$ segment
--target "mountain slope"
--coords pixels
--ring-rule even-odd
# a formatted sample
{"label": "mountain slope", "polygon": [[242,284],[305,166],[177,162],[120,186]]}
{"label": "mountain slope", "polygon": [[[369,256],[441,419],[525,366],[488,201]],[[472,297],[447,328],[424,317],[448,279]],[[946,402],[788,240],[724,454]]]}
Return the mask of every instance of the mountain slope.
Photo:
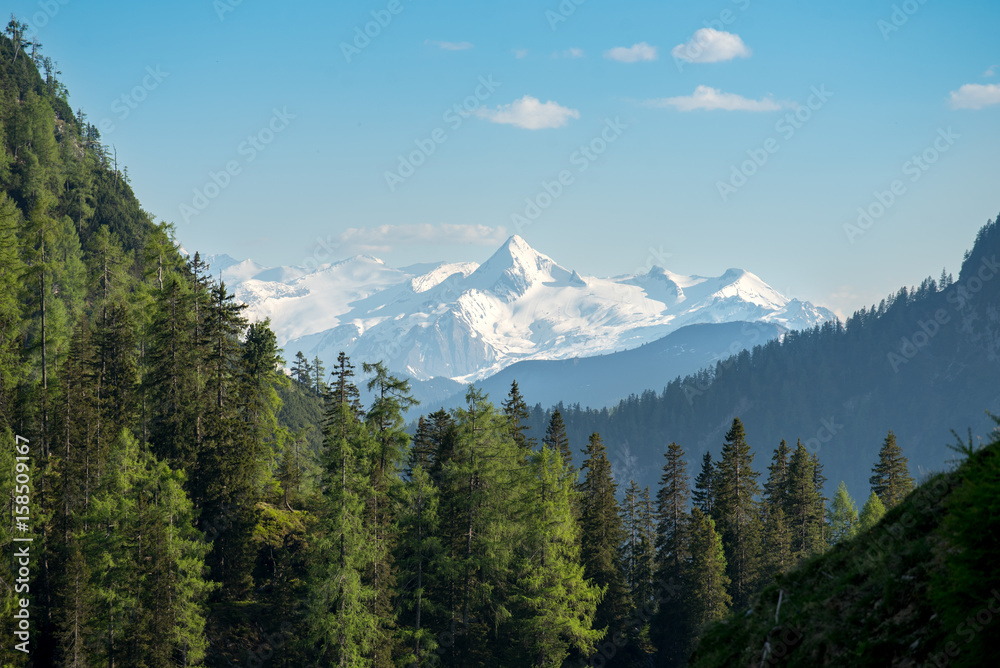
{"label": "mountain slope", "polygon": [[[942,286],[929,278],[917,289],[903,289],[874,308],[860,310],[843,325],[830,323],[809,331],[795,332],[720,362],[714,367],[669,384],[663,392],[649,391],[629,399],[610,410],[562,410],[571,441],[579,448],[593,431],[601,432],[618,474],[644,485],[656,483],[656,471],[637,464],[658,461],[665,443],[676,441],[686,449],[692,467],[707,450],[718,456],[726,429],[736,415],[743,419],[750,444],[756,452],[755,469],[765,472],[772,451],[783,438],[793,443],[799,439],[824,462],[830,491],[843,479],[856,499],[867,497],[869,469],[888,430],[894,430],[916,477],[941,469],[948,455],[943,444],[951,439],[951,429],[987,435],[993,427],[983,409],[1000,413],[1000,391],[995,383],[1000,367],[1000,228],[994,221],[980,230],[973,248],[966,256],[959,278]],[[535,434],[543,433],[550,411],[534,411],[531,424]]]}
{"label": "mountain slope", "polygon": [[518,361],[565,359],[605,354],[650,343],[686,325],[698,323],[765,322],[796,330],[834,319],[830,311],[780,295],[752,273],[733,268],[719,277],[679,276],[656,266],[646,274],[608,278],[587,277],[565,268],[514,235],[483,263],[419,265],[394,270],[375,258],[358,256],[308,272],[295,268],[268,268],[222,256],[208,259],[215,273],[221,272],[240,300],[248,304],[251,317],[269,318],[287,352],[302,350],[310,359],[317,355],[329,364],[342,349],[357,361],[385,360],[392,370],[419,380],[441,377],[467,382],[483,379]]}
{"label": "mountain slope", "polygon": [[[731,355],[782,336],[788,331],[779,325],[766,322],[733,322],[687,325],[662,338],[634,349],[598,356],[560,360],[531,360],[518,362],[475,384],[496,401],[507,394],[512,382],[516,380],[523,395],[533,403],[550,406],[560,403],[599,407],[616,404],[642,388],[663,388],[672,380],[695,372]],[[457,407],[464,402],[464,392],[460,392],[444,405]]]}
{"label": "mountain slope", "polygon": [[759,595],[749,611],[737,610],[705,632],[689,664],[694,668],[755,665],[821,666],[978,666],[995,664],[996,612],[1000,610],[1000,537],[1000,515],[996,514],[1000,489],[1000,442],[995,437],[990,445],[971,456],[957,471],[935,476],[920,486],[870,530],[785,574]]}

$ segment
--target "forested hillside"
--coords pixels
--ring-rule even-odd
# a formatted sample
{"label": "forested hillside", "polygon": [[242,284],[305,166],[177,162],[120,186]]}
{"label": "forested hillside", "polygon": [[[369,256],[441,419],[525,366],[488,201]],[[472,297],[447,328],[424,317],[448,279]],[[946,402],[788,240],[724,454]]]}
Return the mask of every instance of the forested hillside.
{"label": "forested hillside", "polygon": [[951,455],[962,464],[955,470],[933,476],[878,523],[784,575],[762,593],[748,613],[732,615],[708,629],[690,663],[696,667],[762,665],[814,666],[984,666],[996,663],[996,622],[1000,604],[1000,580],[996,566],[1000,557],[1000,535],[997,487],[1000,476],[1000,434],[995,433],[987,446],[978,450],[973,443],[959,443]]}
{"label": "forested hillside", "polygon": [[[944,413],[988,384],[995,346],[985,267],[999,232],[987,225],[957,282],[930,283],[848,323],[767,346],[611,413],[570,412],[570,429],[556,410],[530,430],[531,413],[515,382],[499,407],[471,387],[461,409],[425,413],[409,436],[402,417],[414,404],[407,381],[392,376],[378,360],[363,360],[357,370],[343,353],[329,374],[296,359],[291,380],[268,321],[250,323],[228,289],[211,278],[199,255],[181,257],[170,228],[142,210],[119,167],[83,113],[72,114],[55,66],[23,38],[24,26],[13,19],[0,43],[0,503],[11,522],[0,523],[0,664],[7,666],[592,666],[683,665],[705,626],[753,603],[776,577],[846,541],[901,503],[914,486],[903,450],[892,432],[880,431],[874,448],[852,450],[851,463],[872,485],[860,515],[845,488],[826,504],[827,456],[848,456],[831,445],[819,456],[804,443],[755,441],[770,462],[764,472],[737,412],[771,417],[774,432],[798,434],[810,404],[884,378],[869,367],[880,344],[960,297],[952,329],[942,324],[914,356],[900,350],[899,383],[915,384],[925,372]],[[625,443],[643,443],[640,457],[618,472],[598,425]],[[814,371],[812,396],[773,378]],[[887,416],[855,389],[859,414],[879,423]],[[788,401],[783,412],[767,413],[764,395]],[[695,457],[706,442],[718,446],[717,455]],[[690,444],[670,438],[686,428]]]}
{"label": "forested hillside", "polygon": [[[944,468],[952,429],[986,436],[993,427],[985,411],[1000,412],[1000,391],[994,382],[1000,369],[1000,279],[1000,226],[993,220],[980,229],[972,248],[965,256],[957,279],[943,271],[939,279],[927,278],[917,288],[903,288],[874,307],[858,311],[843,323],[797,332],[722,361],[696,375],[664,381],[664,387],[650,389],[606,410],[559,406],[573,446],[578,448],[594,430],[603,434],[617,472],[650,485],[656,471],[634,463],[652,461],[671,440],[683,444],[694,460],[709,451],[715,455],[733,416],[741,417],[754,448],[767,452],[783,440],[800,440],[823,458],[831,481],[845,480],[854,495],[866,490],[868,472],[857,462],[872,461],[887,430],[894,430],[918,476]],[[534,433],[545,428],[553,409],[537,405],[529,422]]]}

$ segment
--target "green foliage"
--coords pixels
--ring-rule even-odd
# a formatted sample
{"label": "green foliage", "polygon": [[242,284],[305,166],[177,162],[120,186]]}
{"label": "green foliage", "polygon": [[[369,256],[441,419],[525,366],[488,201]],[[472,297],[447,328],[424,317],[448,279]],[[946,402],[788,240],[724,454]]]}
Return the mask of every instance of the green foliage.
{"label": "green foliage", "polygon": [[886,513],[886,509],[878,495],[873,491],[864,505],[860,514],[857,525],[857,533],[863,533],[869,531],[877,524]]}
{"label": "green foliage", "polygon": [[799,561],[820,552],[824,549],[822,534],[825,517],[819,492],[815,484],[815,462],[800,441],[792,453],[788,466],[787,489],[785,500],[785,513],[791,532],[791,550],[793,561]]}
{"label": "green foliage", "polygon": [[688,518],[689,547],[690,557],[685,563],[683,576],[686,623],[697,634],[708,624],[722,618],[728,610],[732,600],[726,590],[729,585],[722,539],[715,529],[715,522],[695,507]]}
{"label": "green foliage", "polygon": [[850,496],[845,483],[841,481],[831,504],[828,516],[831,533],[831,544],[836,544],[842,541],[853,537],[858,532],[858,514],[856,504]]}
{"label": "green foliage", "polygon": [[502,405],[503,411],[508,421],[508,431],[518,446],[529,450],[534,449],[537,443],[536,439],[526,436],[529,428],[526,423],[530,416],[526,403],[519,390],[516,380],[513,380],[508,396]]}
{"label": "green foliage", "polygon": [[992,440],[986,447],[974,452],[966,448],[967,458],[955,475],[959,478],[959,486],[946,502],[947,515],[941,523],[940,534],[949,548],[945,552],[945,569],[935,574],[930,594],[943,613],[943,626],[950,631],[942,645],[950,641],[961,648],[961,653],[952,661],[955,666],[978,666],[990,663],[995,655],[997,612],[1000,608],[1000,575],[997,570],[1000,558],[1000,433],[995,431]]}
{"label": "green foliage", "polygon": [[713,516],[725,547],[728,575],[731,581],[730,593],[735,607],[742,607],[748,604],[751,595],[757,588],[761,573],[761,551],[762,529],[757,499],[761,493],[757,480],[759,474],[752,468],[752,454],[746,439],[742,422],[736,417],[727,435],[715,476],[715,502]]}
{"label": "green foliage", "polygon": [[890,430],[884,441],[879,453],[879,460],[872,469],[873,475],[870,479],[873,493],[877,494],[887,509],[895,507],[914,488],[914,482],[908,471],[907,458],[903,456],[902,450],[897,443],[895,434]]}
{"label": "green foliage", "polygon": [[619,505],[616,498],[617,488],[601,437],[596,433],[591,435],[585,451],[586,457],[582,467],[584,478],[580,484],[582,544],[581,557],[586,577],[605,593],[595,613],[594,626],[611,635],[624,632],[630,608],[627,585],[624,578],[620,548],[625,538],[620,515]]}

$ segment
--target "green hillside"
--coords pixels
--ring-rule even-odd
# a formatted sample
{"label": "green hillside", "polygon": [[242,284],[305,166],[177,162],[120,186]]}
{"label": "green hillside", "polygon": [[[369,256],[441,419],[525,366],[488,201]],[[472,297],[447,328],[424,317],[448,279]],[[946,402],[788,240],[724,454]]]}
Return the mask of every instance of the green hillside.
{"label": "green hillside", "polygon": [[1000,598],[1000,435],[973,454],[968,444],[964,453],[971,455],[956,470],[929,478],[870,530],[837,545],[828,552],[779,577],[754,600],[749,610],[738,610],[706,630],[690,663],[693,667],[768,665],[809,666],[981,666],[995,663]]}

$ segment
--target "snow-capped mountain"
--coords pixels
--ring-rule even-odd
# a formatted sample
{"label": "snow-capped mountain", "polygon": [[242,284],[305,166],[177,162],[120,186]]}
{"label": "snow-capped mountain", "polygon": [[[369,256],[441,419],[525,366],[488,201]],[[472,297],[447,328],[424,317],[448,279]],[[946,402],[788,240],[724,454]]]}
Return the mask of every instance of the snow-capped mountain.
{"label": "snow-capped mountain", "polygon": [[292,267],[269,268],[224,256],[208,257],[213,275],[221,275],[254,319],[268,318],[288,356],[299,350],[330,363],[342,349],[357,362],[383,359],[392,370],[421,380],[443,376],[465,382],[483,379],[521,360],[553,360],[598,355],[637,347],[659,339],[683,326],[696,323],[761,322],[799,330],[836,318],[829,310],[782,296],[752,273],[732,268],[719,277],[681,276],[656,266],[644,274],[604,278],[581,276],[531,248],[520,236],[513,236],[482,264],[471,263],[419,265],[394,270],[376,258],[364,255],[322,266],[311,272]]}

